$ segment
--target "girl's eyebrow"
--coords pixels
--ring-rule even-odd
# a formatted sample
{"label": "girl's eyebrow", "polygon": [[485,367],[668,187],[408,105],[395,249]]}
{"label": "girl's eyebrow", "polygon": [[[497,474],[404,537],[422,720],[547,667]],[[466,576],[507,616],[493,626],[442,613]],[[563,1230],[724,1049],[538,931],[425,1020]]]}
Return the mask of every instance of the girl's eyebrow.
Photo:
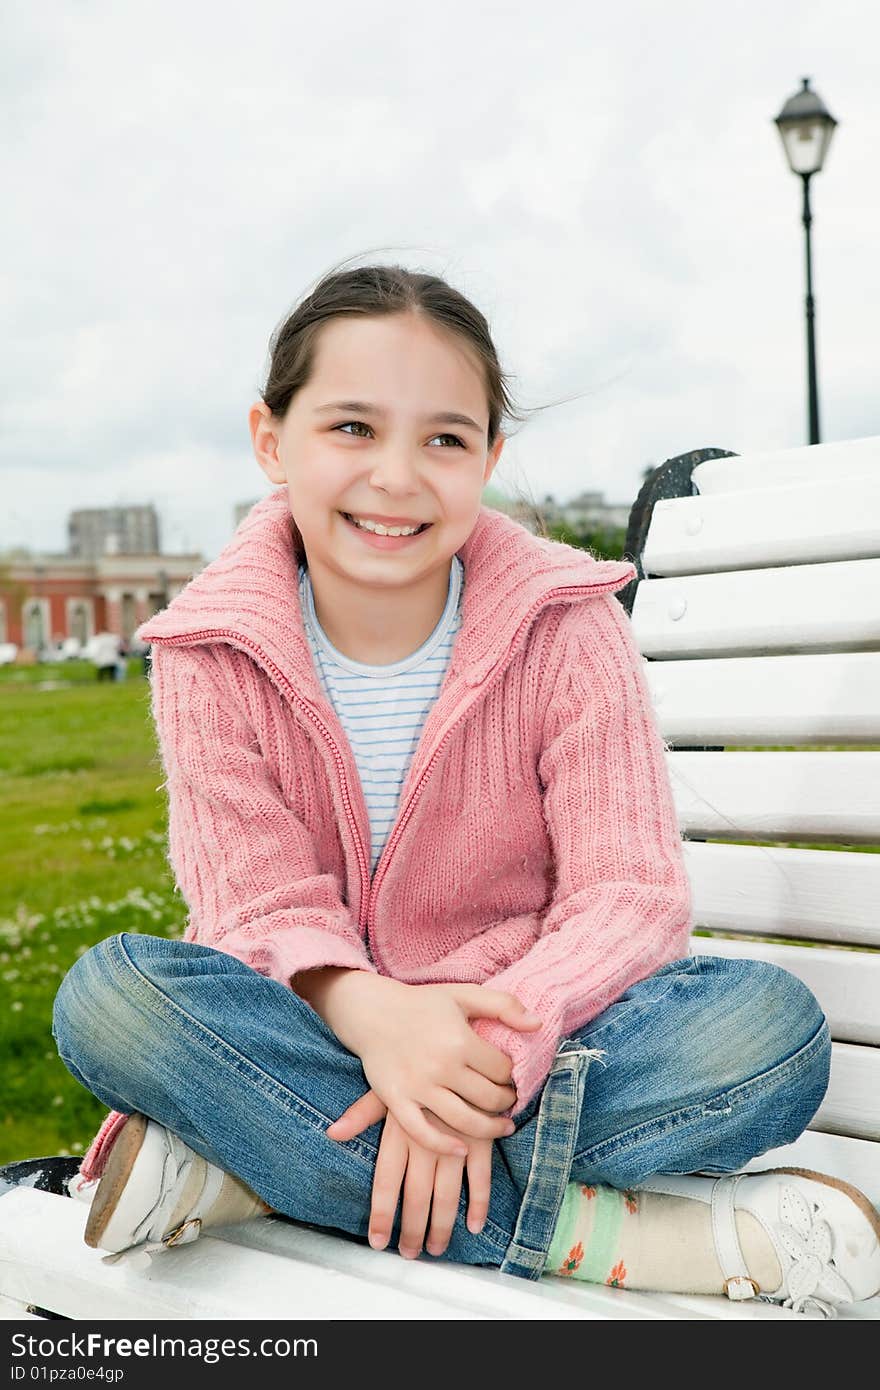
{"label": "girl's eyebrow", "polygon": [[[316,408],[314,413],[328,413],[340,410],[352,411],[362,414],[371,414],[381,417],[387,416],[387,411],[373,404],[361,401],[347,400],[330,402]],[[442,423],[455,424],[474,429],[480,433],[484,433],[484,428],[470,417],[456,412],[440,412],[424,417],[427,423]]]}

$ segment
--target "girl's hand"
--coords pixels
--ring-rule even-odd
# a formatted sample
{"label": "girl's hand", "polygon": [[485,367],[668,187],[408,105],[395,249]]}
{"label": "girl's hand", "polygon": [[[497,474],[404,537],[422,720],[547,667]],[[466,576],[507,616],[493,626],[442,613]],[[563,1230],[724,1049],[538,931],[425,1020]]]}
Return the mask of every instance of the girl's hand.
{"label": "girl's hand", "polygon": [[[372,1089],[368,1091],[336,1121],[337,1137],[351,1138],[386,1115],[374,1174],[369,1233],[371,1247],[384,1250],[389,1240],[402,1187],[403,1197],[399,1250],[405,1258],[416,1258],[421,1251],[430,1214],[427,1250],[437,1257],[445,1252],[456,1220],[464,1168],[467,1164],[469,1201],[467,1215],[467,1228],[476,1234],[481,1230],[488,1213],[491,1178],[492,1139],[467,1139],[467,1159],[438,1154],[412,1141]],[[445,1133],[456,1134],[434,1115],[429,1122]]]}
{"label": "girl's hand", "polygon": [[[496,1017],[515,1029],[532,1030],[541,1026],[541,1019],[531,1016],[513,995],[472,984],[410,985],[385,977],[350,971],[337,980],[324,999],[325,1019],[344,1045],[360,1057],[367,1082],[415,1144],[439,1154],[466,1156],[469,1138],[492,1139],[511,1133],[514,1126],[500,1113],[516,1101],[516,1089],[511,1086],[512,1064],[506,1053],[481,1039],[469,1024],[470,1017]],[[443,1129],[426,1121],[425,1110],[445,1123]]]}

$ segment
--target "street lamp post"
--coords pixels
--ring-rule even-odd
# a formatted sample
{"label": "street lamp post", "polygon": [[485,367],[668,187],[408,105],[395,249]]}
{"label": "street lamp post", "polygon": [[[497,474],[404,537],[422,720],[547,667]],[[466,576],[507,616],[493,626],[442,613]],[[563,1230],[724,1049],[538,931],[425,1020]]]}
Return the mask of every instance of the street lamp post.
{"label": "street lamp post", "polygon": [[806,264],[806,330],[810,444],[820,443],[820,436],[815,337],[815,308],[812,279],[811,226],[812,218],[809,194],[809,179],[821,170],[837,121],[831,116],[816,92],[809,87],[810,78],[803,78],[801,90],[788,100],[775,120],[790,168],[803,180],[803,206],[802,219],[805,230]]}

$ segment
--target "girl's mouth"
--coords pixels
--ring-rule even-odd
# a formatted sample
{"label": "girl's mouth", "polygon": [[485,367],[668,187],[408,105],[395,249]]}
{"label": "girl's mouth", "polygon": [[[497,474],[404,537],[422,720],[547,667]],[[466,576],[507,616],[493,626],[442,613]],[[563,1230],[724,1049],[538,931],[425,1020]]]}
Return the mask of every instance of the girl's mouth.
{"label": "girl's mouth", "polygon": [[389,550],[404,548],[412,544],[431,527],[432,523],[423,523],[419,530],[410,535],[393,536],[389,535],[381,535],[357,526],[349,514],[340,512],[350,530],[359,535],[363,540],[376,548]]}

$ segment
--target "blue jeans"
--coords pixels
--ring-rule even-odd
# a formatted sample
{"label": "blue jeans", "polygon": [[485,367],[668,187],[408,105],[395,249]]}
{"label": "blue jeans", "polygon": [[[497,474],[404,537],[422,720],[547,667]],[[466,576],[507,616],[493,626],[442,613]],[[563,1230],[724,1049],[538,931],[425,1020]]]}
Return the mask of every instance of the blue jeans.
{"label": "blue jeans", "polygon": [[[541,1277],[567,1181],[629,1188],[660,1172],[732,1172],[766,1150],[795,1140],[816,1112],[829,1082],[830,1042],[825,1017],[811,992],[789,972],[763,962],[703,956],[678,960],[628,989],[616,1003],[560,1044],[544,1087],[515,1119],[516,1133],[494,1143],[489,1218],[478,1236],[466,1228],[466,1181],[448,1248],[438,1259],[493,1267],[527,1280]],[[54,1005],[53,1032],[60,1056],[74,1077],[108,1107],[125,1112],[140,1111],[170,1128],[207,1159],[238,1176],[279,1213],[366,1241],[381,1121],[345,1143],[326,1138],[325,1129],[369,1087],[358,1057],[347,1050],[315,1011],[293,991],[212,947],[125,932],[95,945],[74,964],[61,983]],[[399,1212],[389,1247],[399,1242]]]}

